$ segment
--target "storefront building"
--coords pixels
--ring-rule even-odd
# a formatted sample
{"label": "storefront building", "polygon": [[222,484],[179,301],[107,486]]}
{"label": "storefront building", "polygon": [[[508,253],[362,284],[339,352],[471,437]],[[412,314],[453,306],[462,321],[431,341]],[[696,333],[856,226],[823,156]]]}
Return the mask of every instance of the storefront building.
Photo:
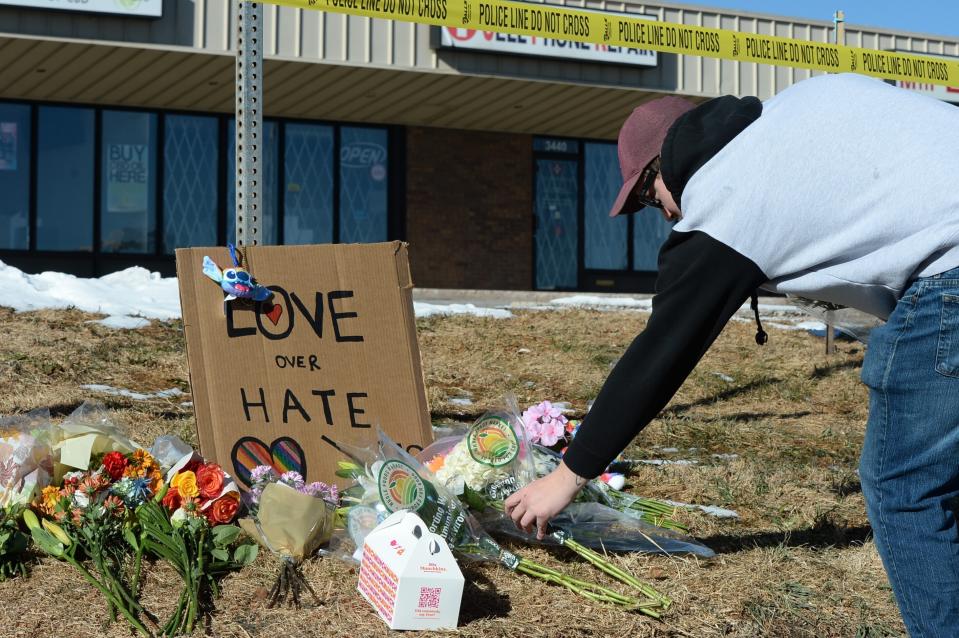
{"label": "storefront building", "polygon": [[[638,103],[672,92],[700,101],[728,93],[765,98],[810,75],[810,71],[424,26],[265,5],[265,81],[264,234],[267,243],[284,244],[408,240],[415,283],[428,287],[648,291],[654,282],[658,249],[670,228],[657,214],[648,211],[611,220],[606,215],[620,183],[614,138],[622,121]],[[0,260],[30,272],[54,269],[92,277],[136,264],[172,275],[174,248],[224,244],[233,237],[234,175],[234,105],[233,3],[226,0],[0,0]],[[658,3],[597,2],[589,8],[647,15],[654,19],[824,42],[834,41],[833,23]],[[959,40],[846,26],[846,45],[959,57]],[[917,85],[903,87],[959,104],[959,89]]]}

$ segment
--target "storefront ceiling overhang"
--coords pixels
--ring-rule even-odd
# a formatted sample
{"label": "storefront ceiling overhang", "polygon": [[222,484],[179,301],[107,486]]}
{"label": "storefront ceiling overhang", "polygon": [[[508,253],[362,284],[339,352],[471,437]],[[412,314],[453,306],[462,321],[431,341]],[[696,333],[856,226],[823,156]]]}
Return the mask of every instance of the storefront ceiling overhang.
{"label": "storefront ceiling overhang", "polygon": [[[635,105],[661,94],[629,88],[469,75],[371,65],[355,66],[267,57],[265,64],[264,104],[266,116],[386,124],[397,124],[605,139],[615,139],[621,123]],[[234,56],[183,47],[157,47],[0,34],[0,98],[24,100],[231,113],[234,109]]]}

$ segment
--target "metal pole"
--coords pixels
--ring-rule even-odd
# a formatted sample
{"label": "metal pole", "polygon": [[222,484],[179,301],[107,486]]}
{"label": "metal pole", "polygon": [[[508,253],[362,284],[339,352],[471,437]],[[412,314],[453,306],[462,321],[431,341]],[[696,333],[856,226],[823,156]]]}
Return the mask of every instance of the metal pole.
{"label": "metal pole", "polygon": [[834,354],[836,352],[835,339],[834,316],[834,310],[826,310],[826,355]]}
{"label": "metal pole", "polygon": [[[834,310],[826,310],[826,336],[825,334],[826,347],[825,351],[827,355],[835,354],[836,350],[835,341]],[[835,28],[835,44],[845,46],[844,23],[844,12],[838,9],[834,14],[833,20]]]}
{"label": "metal pole", "polygon": [[833,19],[835,27],[835,32],[836,44],[843,46],[845,45],[844,18],[844,12],[841,10],[837,10],[834,15]]}
{"label": "metal pole", "polygon": [[259,181],[262,174],[261,165],[261,150],[263,141],[262,94],[263,62],[262,48],[263,20],[263,3],[244,0],[235,0],[235,6],[237,11],[236,50],[236,204],[235,213],[237,246],[248,246],[261,244],[262,201]]}

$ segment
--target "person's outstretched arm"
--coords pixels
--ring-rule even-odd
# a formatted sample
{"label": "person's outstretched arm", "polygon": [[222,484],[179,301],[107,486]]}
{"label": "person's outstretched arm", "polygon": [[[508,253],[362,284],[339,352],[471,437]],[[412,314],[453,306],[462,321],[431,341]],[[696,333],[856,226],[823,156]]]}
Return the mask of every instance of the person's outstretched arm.
{"label": "person's outstretched arm", "polygon": [[672,232],[660,251],[658,275],[652,313],[645,329],[631,344],[610,375],[568,449],[559,468],[549,475],[530,484],[506,499],[506,511],[520,528],[530,533],[535,522],[539,538],[543,537],[548,521],[566,507],[586,481],[599,475],[668,402],[691,372],[731,317],[767,278],[753,262],[724,244],[703,233],[697,231],[686,233]]}

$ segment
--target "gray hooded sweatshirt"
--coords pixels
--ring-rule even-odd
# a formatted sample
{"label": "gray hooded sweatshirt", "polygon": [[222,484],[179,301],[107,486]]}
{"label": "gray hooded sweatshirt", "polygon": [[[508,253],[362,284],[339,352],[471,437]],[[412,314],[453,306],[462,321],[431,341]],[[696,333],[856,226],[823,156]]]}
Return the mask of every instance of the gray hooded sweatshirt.
{"label": "gray hooded sweatshirt", "polygon": [[[684,214],[661,249],[653,312],[643,332],[632,343],[610,375],[563,459],[578,476],[595,477],[668,402],[733,314],[759,287],[856,308],[886,319],[911,281],[959,267],[959,108],[858,75],[830,75],[802,81],[761,105],[753,98],[719,97],[684,114],[672,125],[661,150],[663,178]],[[760,327],[757,342],[766,340]]]}
{"label": "gray hooded sweatshirt", "polygon": [[701,231],[753,261],[770,280],[762,288],[856,308],[886,319],[911,280],[959,267],[959,108],[864,76],[845,74],[819,76],[797,83],[763,104],[762,116],[741,132],[690,178],[682,195],[682,220],[674,227],[677,232]]}

